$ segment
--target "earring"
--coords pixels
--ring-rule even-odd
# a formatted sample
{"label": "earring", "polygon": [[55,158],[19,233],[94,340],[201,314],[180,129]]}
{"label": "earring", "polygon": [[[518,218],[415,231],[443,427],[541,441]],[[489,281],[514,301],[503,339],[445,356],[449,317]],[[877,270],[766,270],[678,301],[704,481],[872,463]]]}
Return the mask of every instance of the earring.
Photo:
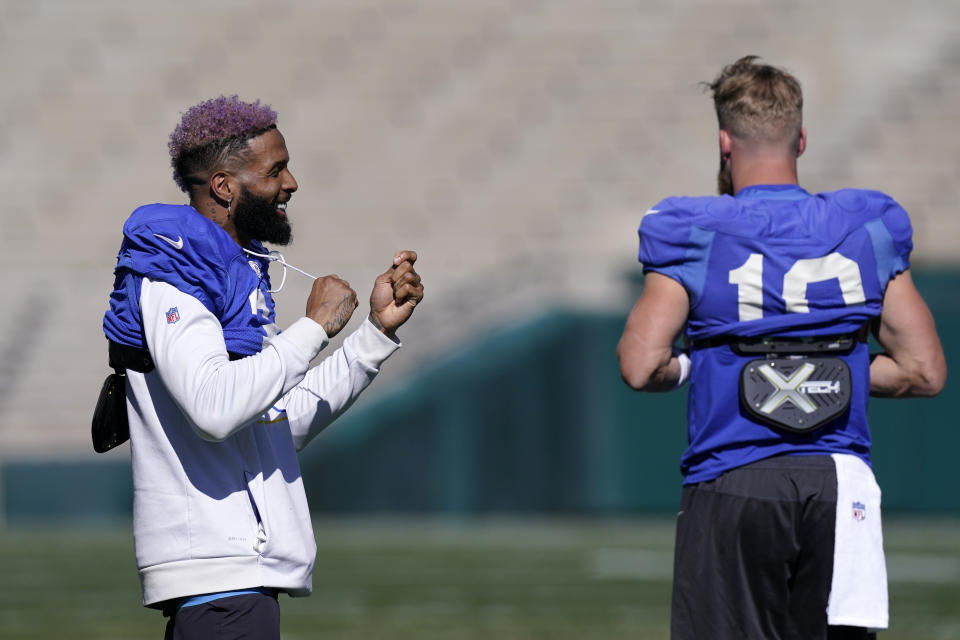
{"label": "earring", "polygon": [[232,207],[232,198],[228,200],[227,207],[227,216],[229,220],[232,216],[231,205]]}

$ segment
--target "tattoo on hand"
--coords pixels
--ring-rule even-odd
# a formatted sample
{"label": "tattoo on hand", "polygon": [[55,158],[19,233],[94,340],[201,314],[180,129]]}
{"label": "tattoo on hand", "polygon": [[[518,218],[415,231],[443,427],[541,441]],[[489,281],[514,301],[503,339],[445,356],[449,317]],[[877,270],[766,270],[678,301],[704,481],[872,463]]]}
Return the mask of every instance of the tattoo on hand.
{"label": "tattoo on hand", "polygon": [[329,335],[340,330],[349,318],[353,310],[350,306],[351,295],[347,294],[338,304],[336,314],[333,320],[324,323],[323,328]]}

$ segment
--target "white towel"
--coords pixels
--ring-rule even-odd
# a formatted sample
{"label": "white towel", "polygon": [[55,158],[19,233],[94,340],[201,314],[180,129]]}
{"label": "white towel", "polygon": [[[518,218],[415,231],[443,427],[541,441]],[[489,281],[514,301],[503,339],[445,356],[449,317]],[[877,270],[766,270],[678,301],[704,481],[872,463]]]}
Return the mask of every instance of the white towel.
{"label": "white towel", "polygon": [[881,491],[869,466],[858,457],[846,454],[833,454],[838,482],[835,532],[834,565],[831,589],[827,610],[828,624],[883,629],[887,628],[889,618],[886,568],[884,555],[881,522]]}

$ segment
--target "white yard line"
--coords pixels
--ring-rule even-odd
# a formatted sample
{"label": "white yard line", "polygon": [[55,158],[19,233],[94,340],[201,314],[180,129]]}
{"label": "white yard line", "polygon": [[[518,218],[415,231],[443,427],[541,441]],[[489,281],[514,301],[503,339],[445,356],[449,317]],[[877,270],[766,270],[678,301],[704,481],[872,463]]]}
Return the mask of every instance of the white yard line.
{"label": "white yard line", "polygon": [[[661,550],[627,549],[606,548],[592,551],[588,557],[588,573],[593,579],[600,580],[618,579],[641,580],[671,579],[672,574],[673,552]],[[886,557],[889,581],[894,582],[933,583],[941,584],[960,583],[960,560],[957,556],[914,553],[888,553]]]}

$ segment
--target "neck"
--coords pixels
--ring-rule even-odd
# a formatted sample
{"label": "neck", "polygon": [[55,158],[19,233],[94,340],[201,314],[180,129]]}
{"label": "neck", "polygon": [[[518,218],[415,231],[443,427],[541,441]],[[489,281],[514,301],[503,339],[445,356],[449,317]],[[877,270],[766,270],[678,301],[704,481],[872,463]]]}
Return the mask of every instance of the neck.
{"label": "neck", "polygon": [[190,205],[202,215],[212,220],[227,232],[234,241],[242,247],[248,246],[249,242],[249,238],[242,238],[232,221],[230,212],[228,207],[222,205],[214,199],[208,196],[207,197],[193,196],[190,201]]}
{"label": "neck", "polygon": [[758,185],[798,184],[798,179],[796,158],[782,154],[741,154],[731,165],[734,194],[747,187]]}

